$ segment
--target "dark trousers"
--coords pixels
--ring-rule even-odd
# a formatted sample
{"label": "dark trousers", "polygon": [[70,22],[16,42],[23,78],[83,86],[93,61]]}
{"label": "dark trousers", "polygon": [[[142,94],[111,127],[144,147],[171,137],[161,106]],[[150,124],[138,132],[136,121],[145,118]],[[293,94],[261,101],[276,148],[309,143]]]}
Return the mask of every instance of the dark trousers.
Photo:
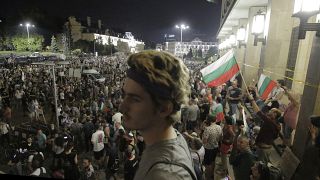
{"label": "dark trousers", "polygon": [[[0,143],[1,145],[6,147],[9,146],[10,142],[10,137],[9,133],[5,134],[2,134],[0,137]],[[6,140],[6,145],[5,143]]]}

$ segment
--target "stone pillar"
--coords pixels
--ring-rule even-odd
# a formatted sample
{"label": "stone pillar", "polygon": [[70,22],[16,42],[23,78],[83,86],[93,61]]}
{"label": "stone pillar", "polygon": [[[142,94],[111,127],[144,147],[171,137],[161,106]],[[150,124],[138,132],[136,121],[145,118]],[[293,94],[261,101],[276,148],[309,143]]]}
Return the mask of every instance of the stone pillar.
{"label": "stone pillar", "polygon": [[[313,114],[319,114],[320,112],[315,112],[316,108],[316,103],[320,101],[315,97],[319,96],[320,74],[320,63],[319,59],[320,55],[320,38],[315,36],[313,32],[313,40],[309,47],[308,52],[310,52],[310,56],[308,66],[303,93],[301,100],[301,104],[297,127],[293,144],[293,151],[297,157],[302,158],[305,149],[308,142],[309,136],[309,130],[310,122],[309,117]],[[300,40],[299,42],[308,41],[308,39],[304,40]],[[301,42],[300,46],[304,44]]]}
{"label": "stone pillar", "polygon": [[260,43],[259,42],[257,46],[252,45],[254,44],[254,37],[251,33],[253,17],[259,10],[266,10],[266,7],[262,6],[263,7],[250,7],[249,12],[249,16],[248,21],[249,25],[247,30],[248,32],[248,39],[246,47],[246,51],[245,60],[246,62],[244,70],[245,70],[244,77],[244,78],[247,82],[251,82],[253,79],[257,79],[258,77],[258,72],[260,60],[261,46],[263,45]]}
{"label": "stone pillar", "polygon": [[266,17],[265,29],[266,42],[265,49],[263,49],[262,55],[261,59],[263,60],[260,65],[262,66],[264,74],[269,75],[273,79],[284,79],[287,62],[290,44],[292,29],[294,21],[291,16],[293,11],[293,6],[294,0],[269,0],[268,5]]}

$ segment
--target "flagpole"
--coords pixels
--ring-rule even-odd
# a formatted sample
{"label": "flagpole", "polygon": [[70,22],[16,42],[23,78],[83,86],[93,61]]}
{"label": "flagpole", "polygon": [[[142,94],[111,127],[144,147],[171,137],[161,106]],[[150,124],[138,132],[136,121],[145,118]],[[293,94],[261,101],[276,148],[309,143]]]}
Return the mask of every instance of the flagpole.
{"label": "flagpole", "polygon": [[241,69],[239,72],[242,78],[242,80],[245,86],[246,90],[249,96],[249,94],[250,94],[248,90],[248,88],[246,84],[245,80],[242,74]]}

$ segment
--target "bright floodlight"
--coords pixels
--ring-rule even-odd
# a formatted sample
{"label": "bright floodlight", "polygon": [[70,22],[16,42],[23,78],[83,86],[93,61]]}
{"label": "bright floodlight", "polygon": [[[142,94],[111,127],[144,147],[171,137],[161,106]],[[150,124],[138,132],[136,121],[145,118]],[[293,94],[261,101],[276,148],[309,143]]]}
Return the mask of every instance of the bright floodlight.
{"label": "bright floodlight", "polygon": [[29,27],[31,25],[28,23],[26,23],[26,26]]}

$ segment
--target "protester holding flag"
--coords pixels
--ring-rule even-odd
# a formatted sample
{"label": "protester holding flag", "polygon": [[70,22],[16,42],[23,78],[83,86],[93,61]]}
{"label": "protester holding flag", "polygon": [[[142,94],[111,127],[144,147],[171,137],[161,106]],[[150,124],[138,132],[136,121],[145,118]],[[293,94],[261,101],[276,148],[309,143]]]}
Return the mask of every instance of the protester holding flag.
{"label": "protester holding flag", "polygon": [[200,70],[203,78],[203,80],[207,85],[209,87],[216,87],[226,82],[236,75],[240,70],[236,60],[234,56],[234,54],[233,49],[228,52],[216,61],[208,66]]}
{"label": "protester holding flag", "polygon": [[281,115],[281,111],[275,108],[272,109],[267,113],[262,112],[259,108],[252,96],[250,94],[249,99],[250,101],[254,111],[257,115],[263,122],[263,123],[259,132],[256,139],[257,150],[258,160],[260,160],[266,162],[270,162],[269,158],[271,153],[272,144],[273,142],[278,136],[281,128],[277,121],[277,120]]}
{"label": "protester holding flag", "polygon": [[238,85],[236,80],[232,82],[232,87],[231,85],[228,89],[226,98],[227,98],[229,106],[229,115],[232,116],[236,113],[238,105],[242,98],[242,92],[240,88],[238,88]]}
{"label": "protester holding flag", "polygon": [[283,135],[283,145],[286,146],[291,146],[292,137],[291,136],[293,130],[296,129],[296,126],[298,118],[297,117],[299,109],[299,105],[298,98],[295,98],[292,92],[288,92],[290,91],[284,86],[283,88],[286,96],[287,96],[290,102],[286,108],[283,114],[283,129],[282,127]]}

